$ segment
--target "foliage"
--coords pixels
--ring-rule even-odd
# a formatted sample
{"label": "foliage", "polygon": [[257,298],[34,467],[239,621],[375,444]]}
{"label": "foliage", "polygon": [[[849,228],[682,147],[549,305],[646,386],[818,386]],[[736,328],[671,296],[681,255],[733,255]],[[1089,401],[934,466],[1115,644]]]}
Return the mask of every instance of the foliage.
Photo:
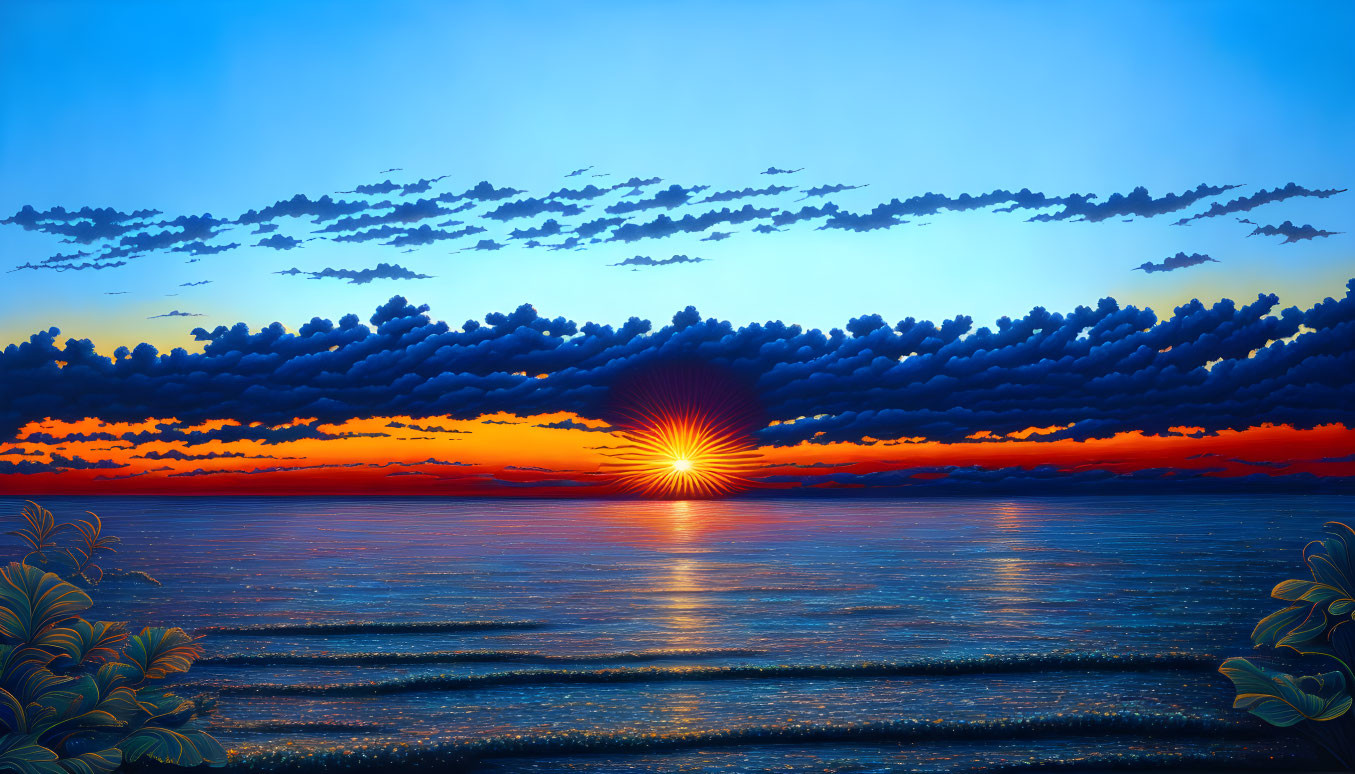
{"label": "foliage", "polygon": [[1275,587],[1271,596],[1289,604],[1261,620],[1251,635],[1253,644],[1333,661],[1337,669],[1316,675],[1299,677],[1258,666],[1243,658],[1229,658],[1219,670],[1233,682],[1237,692],[1234,708],[1244,709],[1275,726],[1296,728],[1332,754],[1344,766],[1355,768],[1355,716],[1351,691],[1355,686],[1355,597],[1355,531],[1343,523],[1329,522],[1324,527],[1329,537],[1307,544],[1302,555],[1312,578],[1284,580]]}
{"label": "foliage", "polygon": [[[57,525],[50,512],[30,501],[21,514],[27,526],[15,532],[31,549],[22,561],[0,568],[0,733],[0,770],[26,774],[107,774],[125,763],[143,760],[187,766],[222,765],[226,754],[215,738],[193,727],[192,720],[201,713],[204,705],[175,696],[158,682],[188,670],[202,648],[183,629],[147,627],[131,636],[124,623],[86,620],[79,615],[93,605],[90,595],[70,581],[94,585],[103,574],[93,560],[100,552],[111,551],[115,538],[103,537],[100,519]],[[81,535],[80,545],[59,550],[52,536],[71,528]]]}

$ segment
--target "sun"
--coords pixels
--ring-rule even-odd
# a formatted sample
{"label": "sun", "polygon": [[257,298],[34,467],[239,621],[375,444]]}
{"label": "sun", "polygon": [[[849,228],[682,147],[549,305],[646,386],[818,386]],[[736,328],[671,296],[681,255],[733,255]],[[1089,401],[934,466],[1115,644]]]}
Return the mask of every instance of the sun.
{"label": "sun", "polygon": [[749,476],[757,456],[750,433],[756,423],[756,414],[747,398],[711,369],[688,365],[651,371],[622,385],[613,423],[627,444],[607,467],[623,491],[648,497],[705,498],[721,496],[751,486]]}

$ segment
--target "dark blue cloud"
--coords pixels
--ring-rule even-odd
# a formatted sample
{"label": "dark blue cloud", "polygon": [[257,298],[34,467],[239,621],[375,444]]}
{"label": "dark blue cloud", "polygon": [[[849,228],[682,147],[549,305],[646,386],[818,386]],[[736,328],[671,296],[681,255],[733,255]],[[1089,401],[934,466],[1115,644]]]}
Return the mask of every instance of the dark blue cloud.
{"label": "dark blue cloud", "polygon": [[670,258],[657,260],[647,256],[635,256],[624,260],[610,266],[631,266],[635,267],[644,266],[662,266],[686,263],[695,263],[707,261],[707,259],[696,257],[689,257],[685,255],[675,255]]}
{"label": "dark blue cloud", "polygon": [[449,176],[443,175],[433,178],[425,179],[421,179],[416,182],[405,184],[400,186],[400,195],[403,196],[427,192],[433,183],[440,181]]}
{"label": "dark blue cloud", "polygon": [[710,211],[697,216],[687,215],[680,219],[675,220],[666,215],[659,215],[653,220],[646,223],[627,223],[617,228],[612,234],[609,241],[633,242],[641,239],[666,237],[681,233],[699,233],[722,223],[737,224],[771,217],[779,211],[775,208],[755,208],[749,204],[740,209],[731,211],[727,207],[717,211]]}
{"label": "dark blue cloud", "polygon": [[126,265],[126,261],[116,261],[107,263],[88,262],[80,264],[36,264],[29,263],[17,266],[10,272],[26,269],[48,269],[59,272],[70,271],[99,270],[109,268],[114,268]]}
{"label": "dark blue cloud", "polygon": [[152,319],[178,317],[200,317],[205,315],[194,313],[190,313],[177,310],[173,310],[167,313],[146,318],[148,319]]}
{"label": "dark blue cloud", "polygon": [[733,232],[713,231],[709,234],[699,241],[721,241],[730,237]]}
{"label": "dark blue cloud", "polygon": [[675,184],[668,188],[660,191],[650,197],[631,201],[624,201],[615,203],[606,207],[605,211],[610,214],[619,214],[637,212],[649,209],[660,208],[670,209],[687,203],[693,195],[707,189],[710,186],[695,186],[688,188]]}
{"label": "dark blue cloud", "polygon": [[1151,217],[1184,209],[1203,199],[1215,196],[1240,186],[1233,185],[1213,186],[1202,184],[1193,189],[1179,194],[1169,193],[1159,198],[1154,198],[1145,187],[1137,187],[1129,194],[1113,194],[1103,203],[1092,202],[1090,198],[1070,197],[1060,212],[1053,214],[1040,214],[1028,219],[1034,221],[1053,221],[1075,219],[1090,222],[1098,222],[1111,218],[1126,216]]}
{"label": "dark blue cloud", "polygon": [[274,273],[294,276],[298,274],[308,275],[310,279],[323,279],[332,278],[348,280],[349,284],[366,284],[377,279],[431,279],[431,275],[419,274],[397,264],[378,263],[375,268],[356,270],[326,268],[315,272],[305,271],[295,268]]}
{"label": "dark blue cloud", "polygon": [[466,236],[486,232],[484,228],[477,226],[470,226],[460,229],[452,230],[436,229],[424,225],[414,229],[398,229],[391,234],[392,238],[383,244],[394,246],[421,245],[431,244],[439,241],[455,239]]}
{"label": "dark blue cloud", "polygon": [[461,249],[463,251],[467,250],[482,251],[495,251],[501,249],[506,246],[492,239],[482,239],[473,246]]}
{"label": "dark blue cloud", "polygon": [[179,287],[190,287],[211,284],[213,280],[204,280],[200,281],[186,283],[182,283]]}
{"label": "dark blue cloud", "polygon": [[389,193],[399,189],[401,186],[387,179],[379,183],[360,185],[353,190],[337,192],[343,194],[379,195]]}
{"label": "dark blue cloud", "polygon": [[280,234],[274,234],[258,241],[254,246],[268,247],[277,250],[291,250],[301,245],[302,241],[292,237]]}
{"label": "dark blue cloud", "polygon": [[396,223],[412,223],[429,218],[452,214],[452,210],[444,207],[435,199],[421,199],[409,202],[403,202],[390,206],[389,211],[378,213],[365,213],[358,216],[341,218],[330,223],[314,233],[324,233],[350,231],[377,225]]}
{"label": "dark blue cloud", "polygon": [[168,248],[172,252],[185,252],[196,256],[216,254],[240,247],[240,244],[233,242],[224,244],[210,245],[202,241],[194,241]]}
{"label": "dark blue cloud", "polygon": [[1318,229],[1309,224],[1301,226],[1296,226],[1290,221],[1286,220],[1279,226],[1264,225],[1256,228],[1247,236],[1272,236],[1281,235],[1286,237],[1282,243],[1290,243],[1322,237],[1327,237],[1339,234],[1344,232],[1334,232]]}
{"label": "dark blue cloud", "polygon": [[832,184],[834,185],[824,185],[802,190],[803,196],[801,200],[810,198],[823,196],[848,190],[853,190],[863,188],[868,186],[868,184],[858,185]]}
{"label": "dark blue cloud", "polygon": [[1240,197],[1223,204],[1215,203],[1205,212],[1178,221],[1173,225],[1185,225],[1195,220],[1214,217],[1237,212],[1246,212],[1263,205],[1295,197],[1305,197],[1326,198],[1346,191],[1348,189],[1309,189],[1291,182],[1282,187],[1269,190],[1262,190],[1249,196]]}
{"label": "dark blue cloud", "polygon": [[126,213],[110,208],[97,208],[83,207],[78,210],[69,211],[59,206],[43,211],[38,211],[30,205],[26,205],[13,215],[0,221],[0,225],[17,225],[26,230],[61,235],[67,241],[86,244],[96,241],[114,238],[144,226],[147,219],[160,214],[160,210],[146,209]]}
{"label": "dark blue cloud", "polygon": [[245,225],[263,224],[280,217],[313,217],[317,223],[362,211],[370,207],[366,202],[337,200],[325,195],[315,200],[311,200],[303,194],[298,194],[287,200],[281,200],[258,211],[251,209],[237,218],[236,222]]}
{"label": "dark blue cloud", "polygon": [[782,169],[774,167],[770,167],[759,174],[766,175],[791,174],[804,170],[803,168],[791,169]]}
{"label": "dark blue cloud", "polygon": [[562,216],[571,216],[581,214],[583,210],[579,205],[562,203],[547,199],[535,198],[527,198],[520,200],[506,203],[491,211],[485,213],[484,217],[502,221],[506,221],[518,218],[531,217],[546,213],[556,213]]}
{"label": "dark blue cloud", "polygon": [[591,165],[586,167],[576,169],[570,172],[565,175],[566,178],[577,177],[595,168]]}
{"label": "dark blue cloud", "polygon": [[561,234],[563,230],[559,222],[553,219],[548,219],[539,226],[525,229],[516,229],[510,233],[510,238],[515,239],[526,239],[547,237],[554,236]]}
{"label": "dark blue cloud", "polygon": [[467,199],[482,202],[500,200],[521,194],[526,192],[511,187],[497,188],[487,181],[482,181],[460,194],[442,194],[435,198],[439,201],[448,202],[448,203]]}
{"label": "dark blue cloud", "polygon": [[68,470],[113,469],[128,467],[126,464],[118,463],[111,460],[99,460],[91,461],[76,457],[69,458],[53,453],[49,462],[29,460],[22,460],[15,462],[0,459],[0,474],[27,474],[60,472]]}
{"label": "dark blue cloud", "polygon": [[547,195],[545,198],[550,199],[561,199],[578,201],[581,200],[590,200],[605,195],[610,192],[613,188],[600,188],[591,184],[581,189],[562,188]]}
{"label": "dark blue cloud", "polygon": [[302,416],[326,422],[373,416],[472,418],[499,411],[526,415],[562,411],[605,421],[611,385],[635,369],[695,356],[751,386],[772,425],[758,432],[761,442],[778,444],[917,437],[957,442],[981,429],[1001,436],[1031,427],[1066,427],[1037,439],[1104,437],[1131,429],[1153,434],[1184,424],[1210,432],[1273,423],[1307,427],[1355,420],[1355,283],[1352,279],[1342,300],[1327,299],[1306,311],[1279,308],[1276,296],[1260,296],[1250,305],[1185,303],[1166,318],[1109,299],[1059,315],[1042,309],[977,330],[966,316],[936,324],[906,319],[892,326],[876,315],[854,318],[841,330],[823,332],[777,322],[736,327],[686,309],[660,330],[634,318],[619,327],[541,317],[529,305],[453,329],[398,296],[376,310],[366,327],[352,314],[336,323],[316,318],[292,333],[276,324],[254,333],[243,325],[193,331],[205,350],[161,354],[148,343],[102,358],[87,339],[56,343],[59,331],[51,329],[0,352],[0,438],[41,419],[131,421],[169,415],[189,424],[216,418],[283,426]]}
{"label": "dark blue cloud", "polygon": [[695,203],[699,204],[730,201],[758,196],[776,195],[793,190],[793,187],[773,185],[758,189],[747,187],[740,190],[730,190],[722,191],[709,195]]}
{"label": "dark blue cloud", "polygon": [[1198,265],[1208,262],[1219,262],[1208,255],[1196,253],[1188,255],[1182,252],[1168,257],[1159,263],[1145,262],[1133,270],[1141,270],[1146,273],[1167,272]]}

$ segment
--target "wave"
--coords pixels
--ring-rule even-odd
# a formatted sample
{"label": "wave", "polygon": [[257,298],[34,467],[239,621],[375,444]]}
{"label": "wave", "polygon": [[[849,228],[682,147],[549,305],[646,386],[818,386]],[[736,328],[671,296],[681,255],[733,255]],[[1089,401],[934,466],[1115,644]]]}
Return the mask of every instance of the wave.
{"label": "wave", "polygon": [[199,658],[195,664],[216,666],[340,666],[451,663],[569,663],[574,664],[656,661],[661,660],[689,660],[730,657],[750,657],[764,655],[767,651],[736,648],[714,649],[658,649],[622,652],[569,655],[547,654],[535,651],[489,650],[438,651],[415,653],[395,652],[321,653],[311,654],[289,653],[225,654]]}
{"label": "wave", "polygon": [[294,734],[319,733],[383,733],[395,731],[392,727],[380,724],[355,721],[297,721],[275,720],[241,721],[223,721],[217,720],[212,722],[208,730],[215,734],[250,733]]}
{"label": "wave", "polygon": [[405,692],[468,690],[507,685],[540,685],[728,680],[835,679],[1018,673],[1057,671],[1090,671],[1113,672],[1177,670],[1214,670],[1219,660],[1211,655],[1173,653],[1120,655],[1103,653],[999,656],[904,662],[870,662],[839,664],[805,664],[655,667],[624,667],[590,670],[518,670],[472,675],[438,674],[359,682],[319,684],[254,684],[232,685],[195,683],[182,688],[216,692],[225,695],[373,695]]}
{"label": "wave", "polygon": [[274,634],[318,636],[378,633],[391,634],[455,632],[520,629],[537,629],[546,627],[547,623],[543,621],[521,620],[494,621],[490,620],[467,620],[463,621],[383,622],[360,622],[263,624],[236,626],[212,626],[198,629],[198,633],[223,635]]}
{"label": "wave", "polygon": [[1274,753],[1261,754],[1175,753],[1108,753],[1065,758],[1038,758],[972,769],[968,774],[1022,774],[1028,772],[1080,772],[1150,770],[1193,771],[1271,771],[1320,770],[1323,765],[1316,757],[1293,753],[1279,759]]}
{"label": "wave", "polygon": [[309,747],[281,744],[244,753],[233,753],[227,766],[238,771],[263,771],[280,774],[346,771],[444,771],[488,758],[644,752],[753,745],[797,745],[853,743],[982,741],[1091,736],[1149,736],[1155,739],[1193,737],[1253,739],[1267,731],[1259,722],[1246,720],[1230,721],[1180,714],[1090,713],[1070,715],[1049,715],[1017,720],[977,720],[973,721],[907,720],[855,723],[769,725],[674,733],[564,731],[538,734],[514,734],[444,742],[416,741],[385,744]]}

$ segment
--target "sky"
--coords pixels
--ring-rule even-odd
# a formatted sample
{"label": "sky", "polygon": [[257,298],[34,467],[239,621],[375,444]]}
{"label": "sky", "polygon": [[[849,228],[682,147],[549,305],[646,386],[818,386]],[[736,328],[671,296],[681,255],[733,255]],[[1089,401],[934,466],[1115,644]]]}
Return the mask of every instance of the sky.
{"label": "sky", "polygon": [[[137,373],[78,376],[66,339],[89,339],[94,358],[146,344],[195,356],[237,323],[296,334],[312,319],[369,318],[398,294],[431,325],[446,320],[452,337],[471,319],[492,342],[532,347],[486,319],[530,304],[540,319],[570,321],[538,335],[586,340],[587,321],[621,330],[632,317],[650,321],[653,338],[689,307],[775,349],[794,336],[768,333],[770,321],[824,332],[808,371],[856,361],[851,320],[969,320],[963,337],[1042,310],[1154,309],[1137,334],[1185,343],[1174,329],[1149,330],[1198,298],[1214,330],[1182,379],[1121,359],[1116,376],[1149,380],[1166,394],[1211,379],[1229,387],[1190,400],[1254,407],[1252,414],[1156,404],[1146,416],[1107,405],[1095,368],[1064,369],[1086,396],[1055,407],[1021,401],[1024,371],[983,385],[1020,415],[956,420],[975,403],[926,404],[946,421],[849,422],[842,417],[884,392],[874,411],[908,412],[921,399],[900,382],[957,368],[953,351],[899,350],[937,363],[873,371],[872,382],[801,400],[784,399],[771,357],[753,371],[734,345],[694,333],[687,356],[711,359],[752,385],[770,423],[831,414],[823,439],[858,445],[908,438],[962,448],[908,465],[992,470],[980,432],[1028,447],[1026,472],[1055,459],[1050,445],[1170,435],[1200,443],[1269,423],[1295,434],[1348,423],[1351,406],[1335,387],[1349,384],[1349,325],[1319,325],[1345,306],[1229,344],[1242,325],[1214,302],[1257,303],[1276,321],[1343,297],[1354,274],[1355,180],[1355,8],[1347,3],[912,3],[305,3],[137,3],[6,2],[0,18],[0,346],[59,331],[0,365],[11,399],[0,444],[57,427],[178,420],[177,428],[312,419],[331,429],[366,423],[477,422],[483,456],[463,461],[412,442],[404,459],[489,465],[475,474],[510,479],[488,417],[532,416],[527,425],[607,422],[603,395],[621,370],[565,354],[539,364],[548,384],[566,367],[598,377],[550,399],[412,401],[396,392],[370,404],[335,395],[276,406],[256,396],[308,384],[263,376],[214,408],[182,399],[192,374],[167,361]],[[120,473],[168,484],[148,469],[64,467],[56,458],[99,462],[99,450],[68,440],[14,445],[1,486],[18,491]],[[1254,384],[1216,373],[1220,361],[1264,360],[1301,371],[1317,363],[1277,346],[1312,332],[1301,350],[1327,364],[1293,392],[1257,402]],[[597,430],[538,429],[577,451],[527,467],[606,474],[585,448]],[[825,462],[825,441],[787,435],[769,423],[753,440],[761,450],[811,444],[799,464]],[[389,453],[390,437],[336,440],[352,463]],[[447,355],[437,366],[482,379],[496,370],[469,355]],[[407,378],[438,359],[392,338],[386,351],[403,351]],[[638,344],[608,343],[617,364],[646,364]],[[1040,369],[1042,354],[1021,352],[988,367]],[[174,385],[136,401],[128,398],[147,378]],[[842,477],[792,481],[797,486],[857,486]],[[1316,477],[1348,470],[1338,462],[1303,470]],[[499,372],[520,378],[507,348]],[[490,345],[446,338],[453,349]],[[1064,428],[1017,438],[1026,428]]]}

